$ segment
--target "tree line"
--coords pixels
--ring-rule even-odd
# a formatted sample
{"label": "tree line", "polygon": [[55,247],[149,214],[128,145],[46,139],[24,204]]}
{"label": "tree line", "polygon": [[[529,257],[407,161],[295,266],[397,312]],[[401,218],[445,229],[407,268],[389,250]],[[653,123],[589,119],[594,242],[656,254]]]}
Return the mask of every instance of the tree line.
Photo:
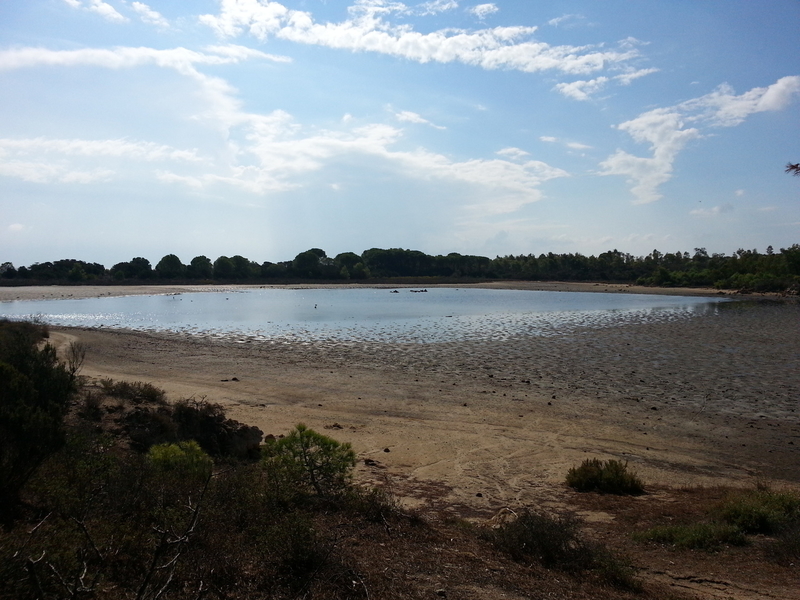
{"label": "tree line", "polygon": [[240,255],[219,257],[213,261],[204,255],[196,256],[186,265],[174,254],[167,254],[153,266],[147,258],[137,257],[108,268],[101,264],[68,259],[16,267],[10,262],[0,264],[0,279],[8,284],[63,283],[220,282],[256,283],[307,280],[346,281],[382,280],[400,278],[435,278],[469,280],[505,279],[518,280],[615,282],[667,287],[711,286],[723,289],[738,289],[754,291],[797,291],[800,287],[800,243],[775,252],[771,246],[764,252],[740,249],[730,255],[707,252],[705,248],[695,248],[693,253],[685,252],[665,253],[655,250],[646,256],[636,256],[615,250],[589,256],[578,253],[498,256],[494,258],[462,254],[430,255],[417,250],[372,248],[360,254],[345,252],[330,258],[321,248],[312,248],[287,261],[258,263]]}

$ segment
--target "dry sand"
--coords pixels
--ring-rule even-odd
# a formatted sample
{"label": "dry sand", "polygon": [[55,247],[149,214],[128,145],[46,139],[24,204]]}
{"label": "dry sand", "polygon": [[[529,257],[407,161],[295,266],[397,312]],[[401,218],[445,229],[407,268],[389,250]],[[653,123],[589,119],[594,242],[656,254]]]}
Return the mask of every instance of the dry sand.
{"label": "dry sand", "polygon": [[[800,307],[793,301],[761,301],[726,304],[712,315],[665,322],[576,331],[561,337],[526,337],[504,341],[415,344],[246,343],[116,331],[56,328],[52,338],[59,344],[76,338],[89,345],[84,375],[151,382],[167,390],[172,399],[194,396],[223,404],[232,418],[258,426],[267,434],[282,434],[299,422],[353,445],[359,456],[358,478],[389,484],[406,505],[449,509],[463,516],[485,518],[505,506],[563,501],[565,471],[589,457],[625,459],[648,482],[676,487],[694,485],[753,485],[759,478],[794,487],[800,483]],[[0,288],[0,300],[199,291],[199,286]],[[641,291],[630,286],[526,284],[516,287],[586,291]]]}

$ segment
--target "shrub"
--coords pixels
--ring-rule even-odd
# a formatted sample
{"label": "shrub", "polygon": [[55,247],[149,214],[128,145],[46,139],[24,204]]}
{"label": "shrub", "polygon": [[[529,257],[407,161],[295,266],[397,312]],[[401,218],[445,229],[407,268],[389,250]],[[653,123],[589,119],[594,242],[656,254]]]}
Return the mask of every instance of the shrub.
{"label": "shrub", "polygon": [[230,456],[238,458],[257,458],[263,432],[255,426],[248,426],[226,417],[222,405],[189,399],[177,402],[172,408],[172,418],[176,425],[179,439],[195,439],[207,453],[213,456]]}
{"label": "shrub", "polygon": [[63,419],[69,402],[76,389],[76,380],[57,359],[55,348],[51,344],[39,345],[47,334],[45,328],[29,323],[0,321],[0,518],[7,526],[15,516],[21,488],[43,461],[64,444]]}
{"label": "shrub", "polygon": [[265,449],[265,466],[277,478],[312,491],[319,496],[335,496],[341,494],[347,487],[351,480],[352,472],[356,462],[355,455],[349,443],[342,443],[311,430],[301,423],[284,438],[269,443]]}
{"label": "shrub", "polygon": [[778,563],[787,566],[795,566],[800,564],[800,524],[796,523],[780,532],[772,541],[768,543],[765,549],[768,557]]}
{"label": "shrub", "polygon": [[211,459],[201,448],[197,442],[191,440],[172,444],[161,444],[152,446],[148,452],[148,458],[151,464],[161,473],[169,473],[175,476],[204,479],[210,476],[213,463]]}
{"label": "shrub", "polygon": [[712,515],[718,519],[736,527],[745,533],[759,533],[770,534],[778,532],[793,524],[800,522],[800,495],[788,492],[777,492],[767,489],[758,489],[731,494],[712,510]]}
{"label": "shrub", "polygon": [[155,404],[165,404],[165,399],[166,395],[165,391],[149,383],[120,381],[116,382],[109,378],[104,378],[99,380],[104,392],[109,396],[116,398],[130,401],[136,404],[146,403]]}
{"label": "shrub", "polygon": [[628,561],[615,555],[602,546],[585,540],[580,531],[581,521],[571,514],[555,515],[525,509],[514,519],[489,532],[487,536],[494,545],[511,556],[515,560],[523,562],[533,559],[546,567],[576,573],[589,571],[604,582],[624,589],[639,590],[641,585],[633,576],[634,570]]}
{"label": "shrub", "polygon": [[623,495],[636,495],[644,493],[644,485],[635,473],[629,473],[627,469],[627,462],[612,459],[604,462],[596,458],[584,460],[580,466],[571,468],[568,472],[566,479],[566,484],[581,492],[596,491],[607,493]]}
{"label": "shrub", "polygon": [[657,527],[641,532],[633,534],[633,538],[638,541],[650,541],[670,545],[684,549],[699,549],[711,551],[716,550],[725,545],[741,546],[746,544],[746,539],[744,535],[737,527],[727,524],[711,522],[703,522],[684,525],[674,525]]}

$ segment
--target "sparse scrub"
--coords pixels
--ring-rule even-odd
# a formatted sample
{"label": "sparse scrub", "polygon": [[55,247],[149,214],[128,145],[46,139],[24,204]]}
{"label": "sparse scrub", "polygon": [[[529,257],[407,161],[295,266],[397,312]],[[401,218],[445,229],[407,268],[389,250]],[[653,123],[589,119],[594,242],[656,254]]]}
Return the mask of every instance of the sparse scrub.
{"label": "sparse scrub", "polygon": [[683,549],[698,549],[710,551],[718,550],[724,546],[741,546],[747,543],[745,536],[737,527],[728,524],[711,522],[703,522],[683,525],[674,525],[655,527],[646,531],[633,534],[633,538],[638,541],[650,541],[673,546]]}
{"label": "sparse scrub", "polygon": [[767,489],[758,489],[733,493],[719,504],[712,512],[713,516],[722,521],[736,527],[745,533],[758,533],[771,534],[779,532],[793,524],[800,522],[800,495],[788,492],[778,492]]}
{"label": "sparse scrub", "polygon": [[595,458],[586,460],[578,467],[574,467],[569,470],[566,479],[566,484],[581,492],[597,491],[601,493],[606,493],[622,495],[638,495],[644,493],[644,485],[637,475],[628,471],[627,462],[612,459],[604,461]]}
{"label": "sparse scrub", "polygon": [[627,561],[615,555],[602,546],[586,540],[580,529],[582,522],[572,514],[554,515],[525,509],[513,519],[487,532],[486,537],[497,547],[511,556],[514,560],[522,562],[533,560],[548,568],[553,568],[573,573],[591,572],[603,582],[625,589],[636,590],[640,588],[640,583],[635,579],[633,569]]}
{"label": "sparse scrub", "polygon": [[112,379],[108,378],[104,378],[99,381],[103,390],[109,396],[120,399],[127,400],[135,404],[149,403],[150,404],[165,404],[166,400],[166,395],[165,391],[149,383],[120,381],[116,382]]}

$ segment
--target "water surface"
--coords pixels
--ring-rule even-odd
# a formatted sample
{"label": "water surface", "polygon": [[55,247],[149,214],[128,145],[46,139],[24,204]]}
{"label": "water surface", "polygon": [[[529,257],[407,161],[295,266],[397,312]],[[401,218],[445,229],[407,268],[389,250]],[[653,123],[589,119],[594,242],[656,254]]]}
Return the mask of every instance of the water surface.
{"label": "water surface", "polygon": [[557,335],[580,328],[610,327],[630,323],[682,319],[713,313],[727,299],[627,294],[445,288],[425,290],[348,289],[266,289],[167,295],[112,297],[0,303],[0,316],[13,319],[36,318],[53,325],[168,332],[239,339],[278,341],[314,341],[319,340],[409,342],[413,343],[510,338],[523,335],[544,336]]}

